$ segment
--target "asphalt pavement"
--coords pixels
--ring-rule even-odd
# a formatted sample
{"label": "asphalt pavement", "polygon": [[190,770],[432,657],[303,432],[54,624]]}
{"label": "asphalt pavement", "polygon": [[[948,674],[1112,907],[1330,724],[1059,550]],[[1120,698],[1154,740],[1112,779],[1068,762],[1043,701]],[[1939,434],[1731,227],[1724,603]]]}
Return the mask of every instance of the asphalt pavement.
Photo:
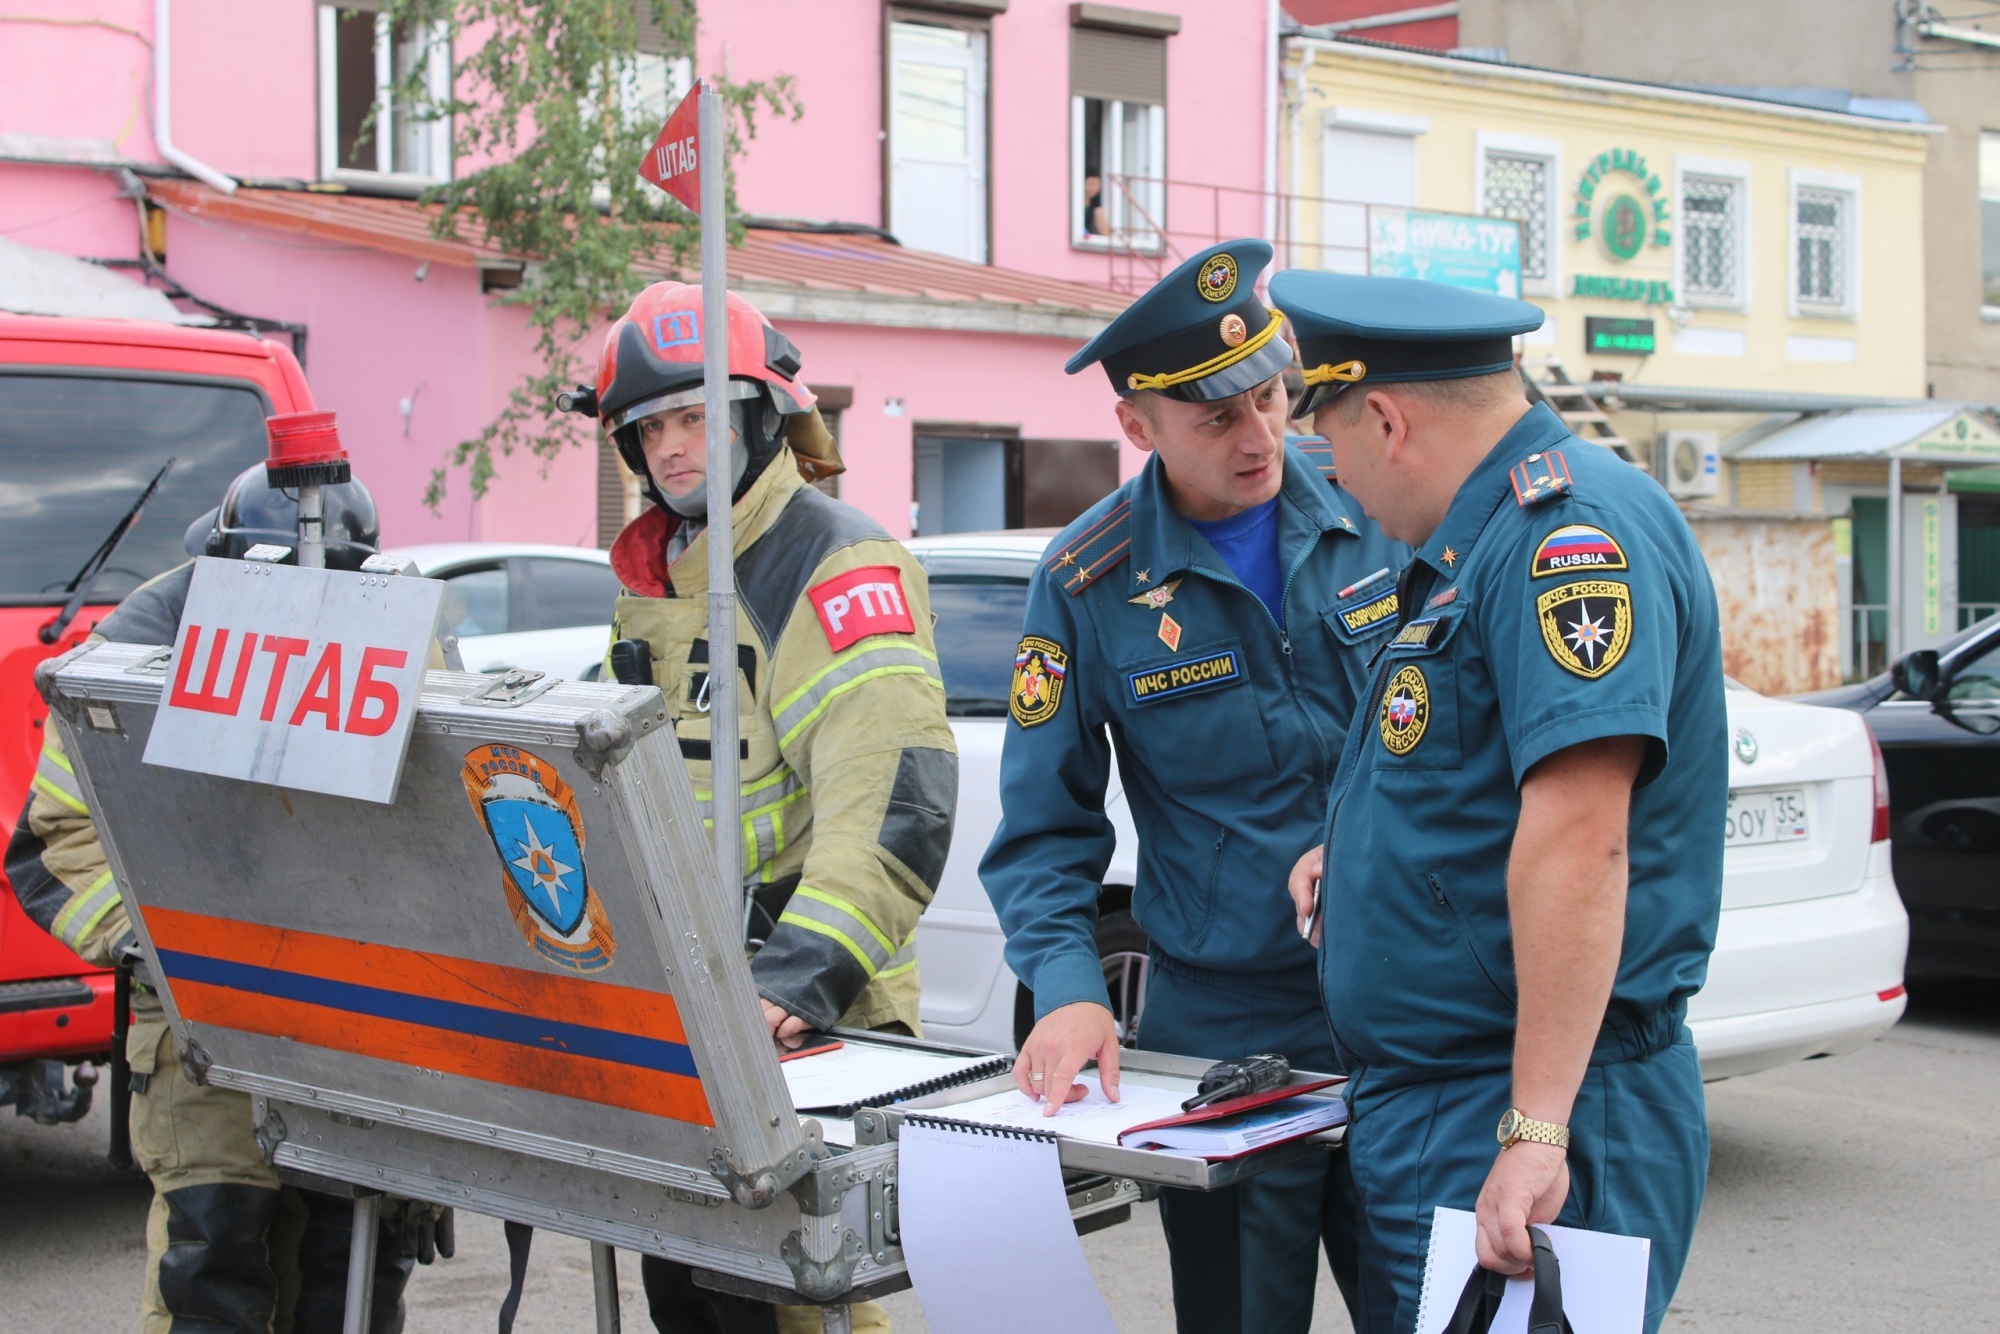
{"label": "asphalt pavement", "polygon": [[[1714,1148],[1706,1207],[1667,1330],[1762,1334],[1766,1331],[1990,1331],[2000,1270],[1990,1219],[2000,1186],[2000,983],[1945,983],[1919,988],[1906,1022],[1863,1051],[1710,1086],[1709,1108]],[[143,1178],[116,1173],[102,1159],[108,1126],[100,1108],[78,1126],[45,1129],[0,1111],[0,1334],[66,1330],[114,1331],[135,1328],[149,1190]],[[459,1257],[418,1271],[409,1290],[410,1334],[487,1334],[505,1286],[506,1256],[498,1222],[461,1215]],[[1155,1209],[1143,1205],[1131,1223],[1086,1237],[1084,1246],[1122,1331],[1172,1330],[1168,1269]],[[591,1329],[589,1252],[583,1242],[540,1233],[517,1329],[522,1334]],[[624,1255],[620,1273],[625,1329],[648,1329],[634,1256]],[[1350,1330],[1330,1282],[1322,1277],[1314,1334]],[[898,1334],[927,1331],[912,1293],[888,1302]],[[1033,1310],[1031,1277],[1023,1285],[1024,1324],[1061,1318]]]}

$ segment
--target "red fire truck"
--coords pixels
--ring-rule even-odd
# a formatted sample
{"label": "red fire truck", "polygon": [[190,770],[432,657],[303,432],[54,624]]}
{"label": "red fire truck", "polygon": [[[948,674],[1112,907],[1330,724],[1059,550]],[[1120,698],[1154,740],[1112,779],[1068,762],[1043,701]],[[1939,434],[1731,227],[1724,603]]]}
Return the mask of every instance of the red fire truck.
{"label": "red fire truck", "polygon": [[[302,371],[290,349],[255,335],[140,321],[0,316],[0,803],[9,829],[23,806],[43,741],[45,710],[31,683],[35,665],[74,646],[135,587],[185,560],[185,528],[218,503],[232,478],[267,454],[265,417],[314,409]],[[108,1060],[114,1042],[113,974],[89,966],[22,915],[11,886],[0,877],[0,1103],[45,1123],[79,1119],[89,1108],[95,1063]]]}

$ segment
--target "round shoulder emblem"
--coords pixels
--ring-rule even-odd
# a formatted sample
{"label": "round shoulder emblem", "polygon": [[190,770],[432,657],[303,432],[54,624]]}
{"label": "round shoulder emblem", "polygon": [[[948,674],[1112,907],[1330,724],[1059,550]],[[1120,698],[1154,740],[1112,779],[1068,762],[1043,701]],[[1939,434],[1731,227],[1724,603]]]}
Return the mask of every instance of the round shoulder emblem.
{"label": "round shoulder emblem", "polygon": [[1203,298],[1211,302],[1221,302],[1228,299],[1236,289],[1238,278],[1238,265],[1233,256],[1225,253],[1213,256],[1203,265],[1198,275],[1198,290]]}
{"label": "round shoulder emblem", "polygon": [[1378,727],[1383,744],[1390,753],[1400,757],[1411,753],[1420,742],[1427,728],[1429,717],[1429,696],[1427,682],[1421,669],[1412,663],[1398,669],[1390,679],[1380,705]]}

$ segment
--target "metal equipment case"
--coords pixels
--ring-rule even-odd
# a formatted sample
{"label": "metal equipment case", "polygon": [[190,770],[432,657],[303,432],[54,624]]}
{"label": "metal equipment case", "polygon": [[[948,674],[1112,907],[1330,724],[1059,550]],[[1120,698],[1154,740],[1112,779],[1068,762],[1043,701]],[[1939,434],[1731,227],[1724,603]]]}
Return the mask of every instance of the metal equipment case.
{"label": "metal equipment case", "polygon": [[[285,1172],[374,1192],[436,1201],[592,1240],[601,1267],[618,1246],[695,1265],[704,1284],[769,1300],[826,1304],[829,1328],[844,1328],[845,1303],[908,1286],[897,1235],[895,1113],[860,1112],[848,1146],[828,1143],[820,1122],[793,1111],[740,943],[735,894],[725,892],[657,689],[434,671],[427,677],[396,803],[390,806],[141,764],[171,651],[99,642],[46,664],[36,678],[74,763],[183,1049],[209,1082],[253,1094],[261,1141]],[[1206,1189],[1317,1149],[1299,1144],[1229,1164],[1064,1141],[1074,1215],[1115,1222],[1138,1196],[1137,1179]],[[1203,1063],[1133,1053],[1128,1076],[1192,1087]],[[988,1090],[976,1085],[925,1100],[946,1102]]]}

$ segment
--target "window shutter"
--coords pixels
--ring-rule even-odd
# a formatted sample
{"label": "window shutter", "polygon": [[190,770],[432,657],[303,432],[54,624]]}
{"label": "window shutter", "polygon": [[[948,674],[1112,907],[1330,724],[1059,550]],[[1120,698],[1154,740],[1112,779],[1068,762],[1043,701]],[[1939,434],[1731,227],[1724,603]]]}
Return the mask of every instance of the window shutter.
{"label": "window shutter", "polygon": [[601,435],[598,442],[596,507],[597,547],[607,549],[628,520],[628,492],[630,475],[623,465],[615,445],[611,440]]}
{"label": "window shutter", "polygon": [[1075,96],[1164,106],[1166,99],[1166,39],[1085,28],[1071,28],[1071,92]]}

